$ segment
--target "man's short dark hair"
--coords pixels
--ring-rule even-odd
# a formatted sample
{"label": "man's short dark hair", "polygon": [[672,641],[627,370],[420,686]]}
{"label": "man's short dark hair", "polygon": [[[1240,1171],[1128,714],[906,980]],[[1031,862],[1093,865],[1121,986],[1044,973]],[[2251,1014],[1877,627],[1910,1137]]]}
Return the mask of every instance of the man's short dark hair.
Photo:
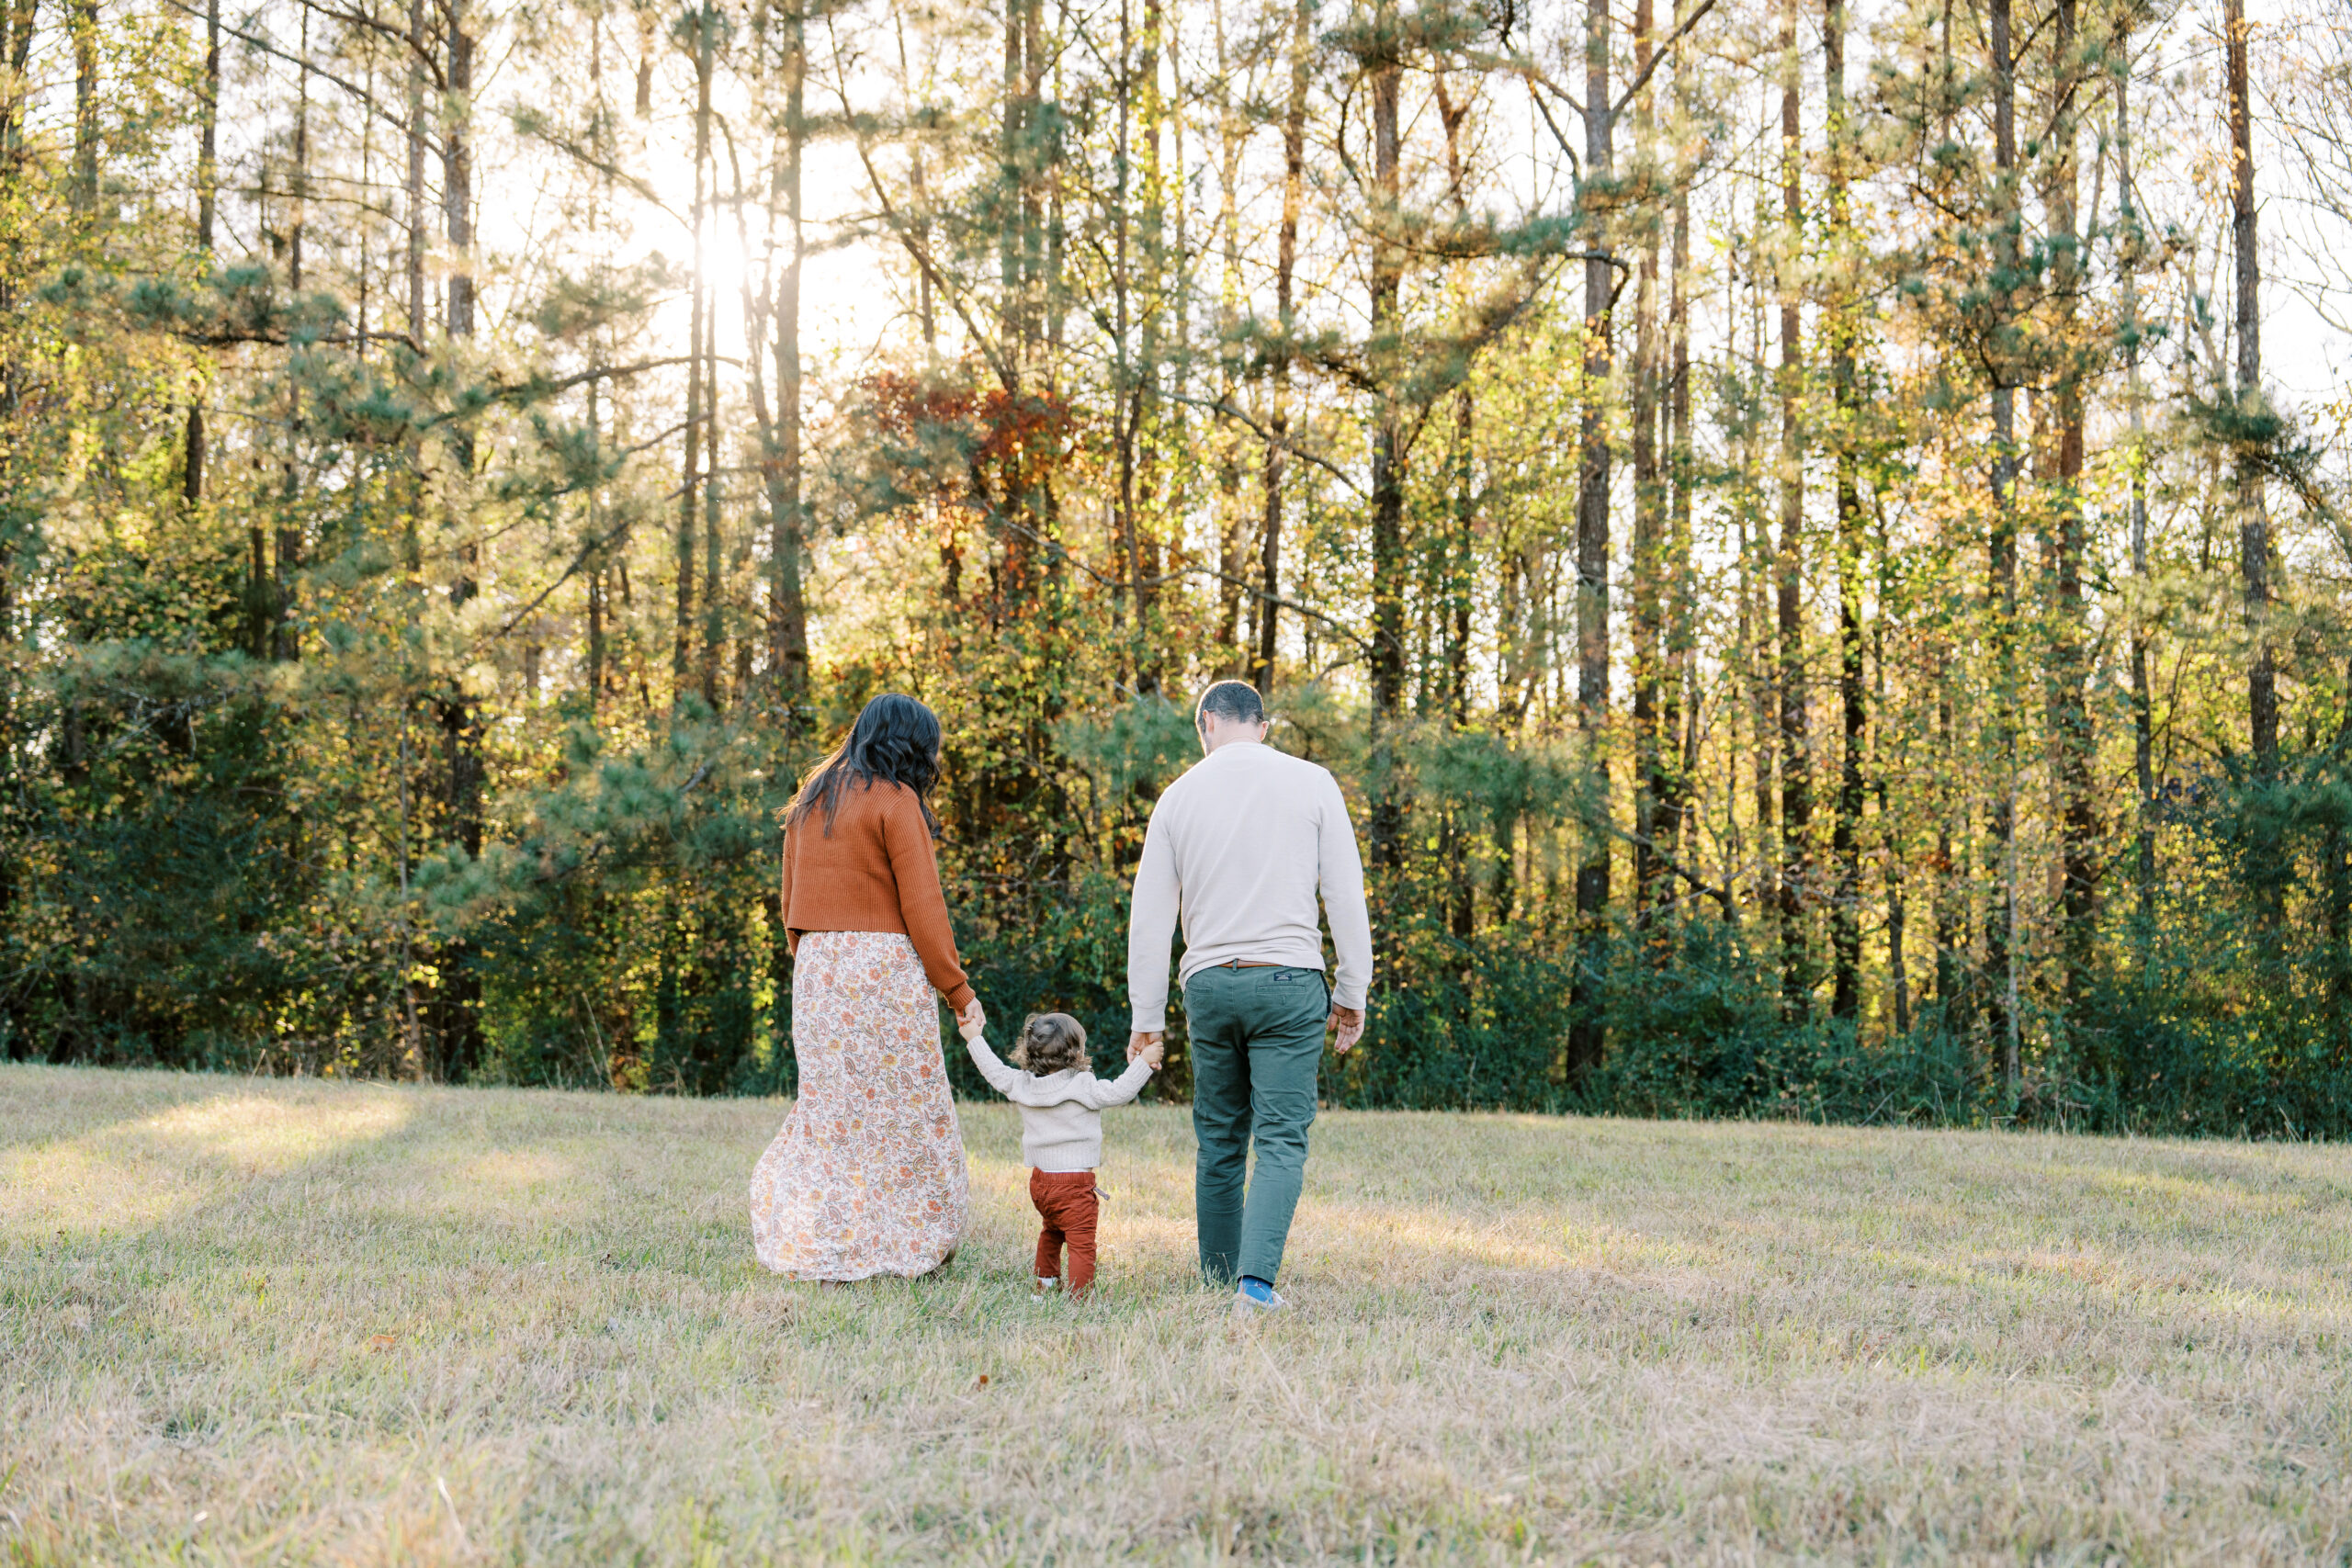
{"label": "man's short dark hair", "polygon": [[1237,680],[1224,680],[1213,683],[1201,694],[1195,716],[1196,727],[1212,715],[1227,722],[1257,723],[1265,722],[1266,715],[1260,694],[1251,683]]}

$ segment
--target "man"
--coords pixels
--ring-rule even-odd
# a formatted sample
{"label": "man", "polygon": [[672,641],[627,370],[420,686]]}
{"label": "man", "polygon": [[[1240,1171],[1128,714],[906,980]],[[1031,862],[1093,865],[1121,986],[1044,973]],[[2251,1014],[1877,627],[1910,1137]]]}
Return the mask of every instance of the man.
{"label": "man", "polygon": [[[1181,969],[1193,1077],[1198,1240],[1202,1269],[1211,1284],[1236,1284],[1235,1314],[1276,1311],[1287,1304],[1273,1288],[1301,1187],[1326,1026],[1336,1030],[1332,1049],[1343,1055],[1362,1039],[1373,949],[1358,847],[1338,784],[1327,770],[1265,746],[1268,721],[1257,690],[1244,682],[1220,681],[1202,694],[1194,717],[1204,758],[1170,785],[1155,805],[1134,887],[1129,947],[1130,1059],[1163,1038],[1170,941],[1181,913],[1185,946]],[[1336,983],[1326,986],[1317,899],[1319,890],[1338,962]],[[1254,1141],[1256,1168],[1244,1193],[1246,1158]]]}

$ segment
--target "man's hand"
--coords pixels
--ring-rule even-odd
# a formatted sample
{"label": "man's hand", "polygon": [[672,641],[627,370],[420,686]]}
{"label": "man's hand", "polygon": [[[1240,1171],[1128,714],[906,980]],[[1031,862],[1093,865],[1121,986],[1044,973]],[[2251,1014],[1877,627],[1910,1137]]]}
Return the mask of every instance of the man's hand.
{"label": "man's hand", "polygon": [[967,1043],[984,1033],[986,1021],[984,1010],[978,998],[976,995],[957,1019],[959,1032]]}
{"label": "man's hand", "polygon": [[1333,1005],[1326,1025],[1335,1031],[1332,1047],[1335,1055],[1344,1055],[1361,1041],[1365,1028],[1365,1015],[1363,1010]]}
{"label": "man's hand", "polygon": [[1161,1046],[1165,1032],[1158,1031],[1145,1032],[1132,1032],[1126,1052],[1126,1059],[1131,1063],[1149,1048]]}
{"label": "man's hand", "polygon": [[1154,1040],[1142,1047],[1137,1054],[1141,1059],[1148,1063],[1151,1070],[1156,1072],[1163,1066],[1165,1055],[1164,1043],[1158,1040]]}

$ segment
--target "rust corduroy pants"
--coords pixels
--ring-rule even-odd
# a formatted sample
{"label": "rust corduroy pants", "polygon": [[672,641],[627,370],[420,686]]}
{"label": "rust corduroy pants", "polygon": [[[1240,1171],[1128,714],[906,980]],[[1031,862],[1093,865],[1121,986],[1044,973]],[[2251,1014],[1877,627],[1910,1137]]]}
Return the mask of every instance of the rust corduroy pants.
{"label": "rust corduroy pants", "polygon": [[[1043,1223],[1035,1255],[1035,1275],[1041,1280],[1060,1277],[1067,1293],[1086,1292],[1094,1276],[1099,1197],[1093,1171],[1052,1172],[1032,1169],[1029,1192]],[[1069,1267],[1065,1274],[1061,1258],[1067,1244]]]}

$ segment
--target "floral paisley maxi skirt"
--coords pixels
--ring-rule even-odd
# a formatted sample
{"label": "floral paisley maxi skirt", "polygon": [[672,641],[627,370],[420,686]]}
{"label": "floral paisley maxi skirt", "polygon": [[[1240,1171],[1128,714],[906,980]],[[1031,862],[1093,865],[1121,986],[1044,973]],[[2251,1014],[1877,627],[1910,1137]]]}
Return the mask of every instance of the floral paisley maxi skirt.
{"label": "floral paisley maxi skirt", "polygon": [[927,1274],[954,1254],[965,1231],[969,1205],[965,1153],[943,1059],[934,993],[910,940],[894,932],[808,932],[798,942],[793,983],[792,1039],[798,1069],[798,1100],[752,1174],[750,1202],[756,1255],[765,1268],[794,1280],[840,1280]]}

